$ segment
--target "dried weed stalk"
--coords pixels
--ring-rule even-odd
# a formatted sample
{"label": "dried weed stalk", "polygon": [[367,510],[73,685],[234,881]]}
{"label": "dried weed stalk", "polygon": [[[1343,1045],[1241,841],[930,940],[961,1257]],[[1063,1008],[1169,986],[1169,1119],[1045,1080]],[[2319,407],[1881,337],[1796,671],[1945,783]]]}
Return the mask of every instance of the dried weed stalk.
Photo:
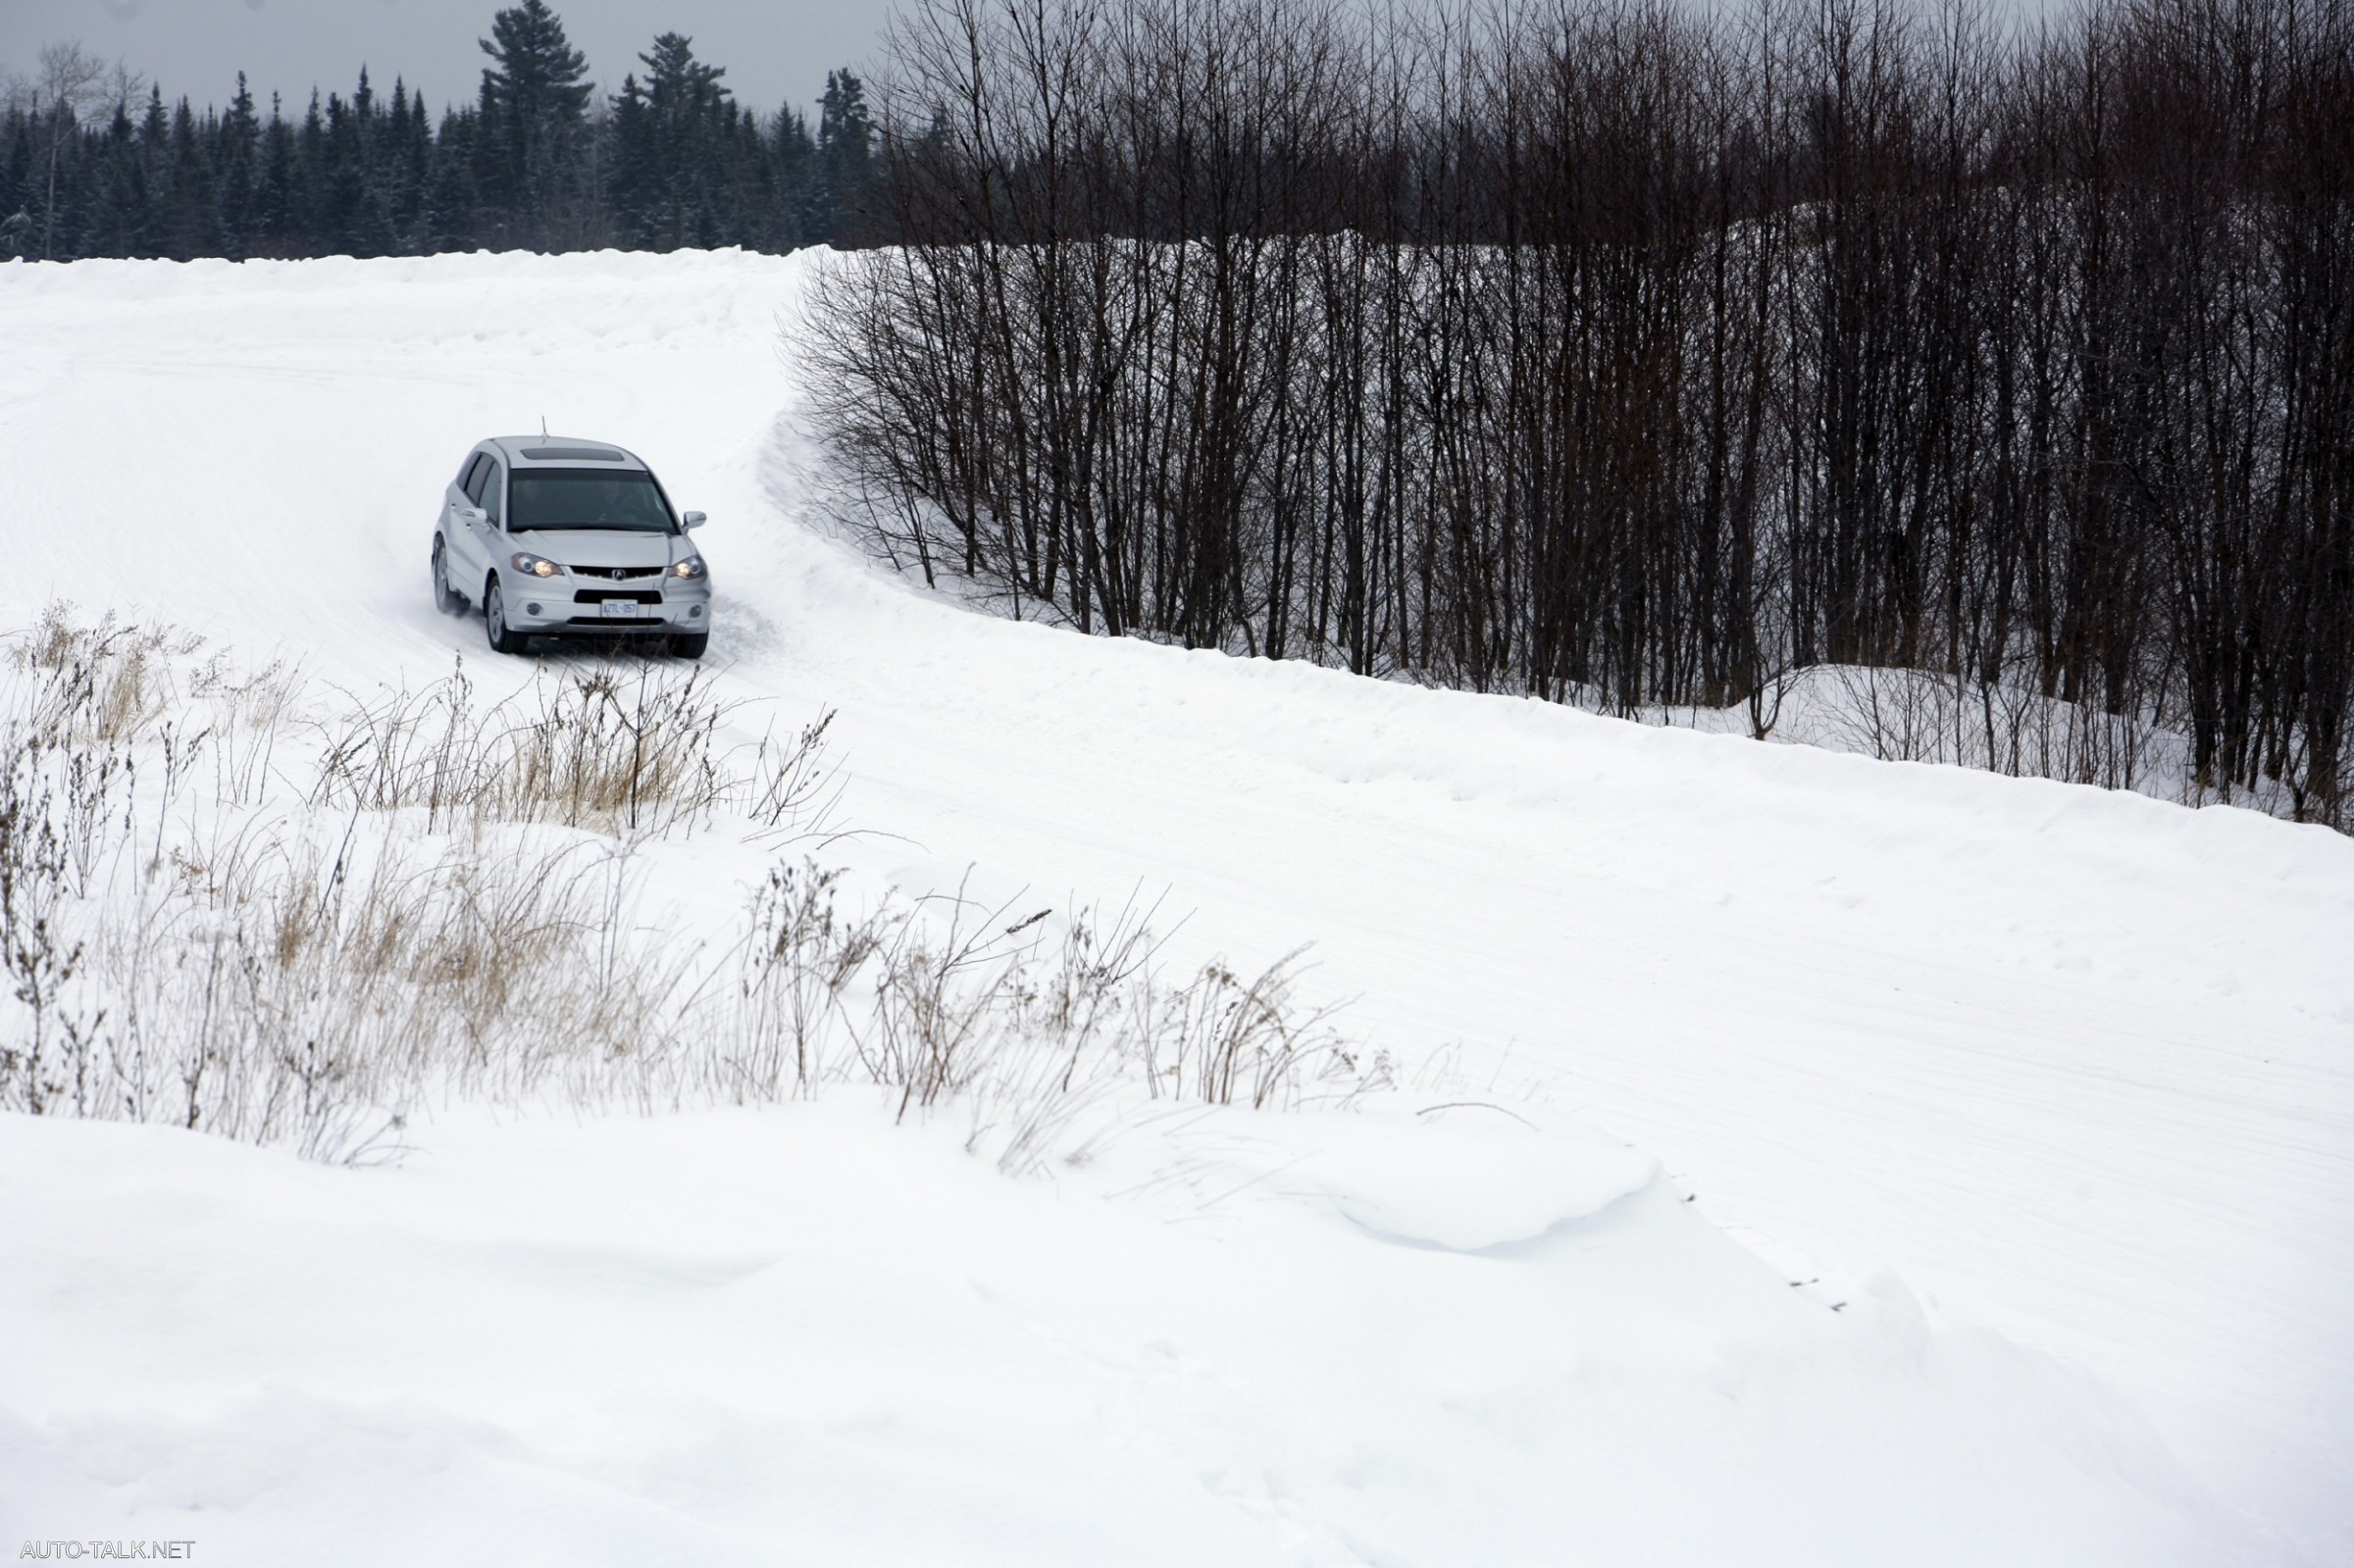
{"label": "dried weed stalk", "polygon": [[0,727],[0,964],[15,1010],[0,1027],[0,1109],[171,1123],[336,1161],[388,1156],[417,1109],[447,1097],[594,1106],[770,1101],[850,1082],[896,1089],[900,1115],[962,1102],[1005,1170],[1035,1167],[1077,1112],[1120,1085],[1221,1104],[1281,1105],[1367,1080],[1322,1014],[1294,1003],[1295,954],[1248,983],[1218,962],[1178,983],[1163,981],[1148,912],[1019,913],[956,896],[846,910],[840,870],[780,862],[751,895],[737,941],[708,948],[641,926],[636,914],[644,841],[734,815],[748,842],[814,831],[836,798],[823,717],[785,741],[727,742],[727,704],[703,680],[616,667],[554,672],[511,701],[479,709],[465,672],[312,717],[291,670],[240,672],[182,636],[107,623],[82,629],[55,610],[8,648]]}

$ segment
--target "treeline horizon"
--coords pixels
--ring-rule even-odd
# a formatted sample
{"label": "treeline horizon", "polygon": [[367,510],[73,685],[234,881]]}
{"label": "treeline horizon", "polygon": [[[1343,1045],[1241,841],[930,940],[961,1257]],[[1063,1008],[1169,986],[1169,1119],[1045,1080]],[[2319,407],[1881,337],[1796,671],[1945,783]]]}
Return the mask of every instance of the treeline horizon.
{"label": "treeline horizon", "polygon": [[601,91],[545,0],[497,11],[482,47],[488,60],[474,101],[448,103],[436,117],[397,75],[387,94],[363,64],[351,94],[313,92],[300,108],[258,99],[242,72],[227,106],[202,108],[71,44],[46,48],[33,75],[12,79],[0,104],[0,255],[32,259],[373,256],[477,249],[657,249],[737,245],[773,252],[845,240],[860,225],[871,187],[872,126],[862,81],[848,68],[831,72],[814,119],[791,103],[765,114],[734,100],[722,67],[695,59],[690,37],[660,32],[615,89]]}
{"label": "treeline horizon", "polygon": [[1766,0],[1710,11],[1658,0],[1476,1],[1413,18],[1308,0],[918,0],[899,15],[876,84],[881,228],[901,241],[830,268],[806,329],[820,421],[873,543],[913,570],[973,578],[1015,607],[1076,626],[1634,713],[1744,705],[1763,735],[1795,671],[1829,665],[1912,672],[1932,681],[1943,753],[2017,772],[2133,785],[2158,733],[2184,736],[2181,793],[2354,828],[2354,5],[2347,0],[2095,0],[2047,25],[2005,29],[1973,4]]}

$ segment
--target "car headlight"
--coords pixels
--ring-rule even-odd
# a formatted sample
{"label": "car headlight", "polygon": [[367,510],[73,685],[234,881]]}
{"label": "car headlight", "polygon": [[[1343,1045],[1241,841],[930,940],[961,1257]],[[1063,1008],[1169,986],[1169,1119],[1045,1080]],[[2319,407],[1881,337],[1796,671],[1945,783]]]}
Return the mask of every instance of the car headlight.
{"label": "car headlight", "polygon": [[519,572],[542,578],[550,578],[561,574],[564,570],[560,565],[546,558],[528,552],[517,552],[511,558],[512,567]]}
{"label": "car headlight", "polygon": [[671,575],[677,578],[691,580],[703,578],[706,572],[705,563],[698,553],[683,559],[675,563],[670,570]]}

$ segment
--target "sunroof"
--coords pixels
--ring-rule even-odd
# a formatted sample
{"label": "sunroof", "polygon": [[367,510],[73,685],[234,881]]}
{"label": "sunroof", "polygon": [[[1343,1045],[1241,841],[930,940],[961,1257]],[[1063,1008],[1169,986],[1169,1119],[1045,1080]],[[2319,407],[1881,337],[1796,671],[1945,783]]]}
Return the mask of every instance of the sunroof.
{"label": "sunroof", "polygon": [[593,447],[541,447],[520,449],[524,458],[535,461],[594,461],[615,462],[626,461],[625,454],[617,450]]}

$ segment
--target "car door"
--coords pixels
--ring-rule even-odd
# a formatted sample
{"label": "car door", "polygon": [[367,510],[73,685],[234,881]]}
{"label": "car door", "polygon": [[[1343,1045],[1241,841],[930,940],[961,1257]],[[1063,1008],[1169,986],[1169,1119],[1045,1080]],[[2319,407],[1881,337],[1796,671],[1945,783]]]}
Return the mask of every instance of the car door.
{"label": "car door", "polygon": [[497,556],[501,537],[501,520],[505,498],[503,465],[493,456],[485,452],[477,466],[467,492],[473,511],[481,516],[469,518],[461,528],[469,582],[478,586],[486,580]]}
{"label": "car door", "polygon": [[480,577],[472,558],[472,543],[460,515],[461,511],[476,504],[473,497],[477,473],[486,459],[480,450],[469,453],[453,481],[445,488],[444,500],[437,526],[444,546],[449,556],[449,579],[464,592],[471,581]]}

